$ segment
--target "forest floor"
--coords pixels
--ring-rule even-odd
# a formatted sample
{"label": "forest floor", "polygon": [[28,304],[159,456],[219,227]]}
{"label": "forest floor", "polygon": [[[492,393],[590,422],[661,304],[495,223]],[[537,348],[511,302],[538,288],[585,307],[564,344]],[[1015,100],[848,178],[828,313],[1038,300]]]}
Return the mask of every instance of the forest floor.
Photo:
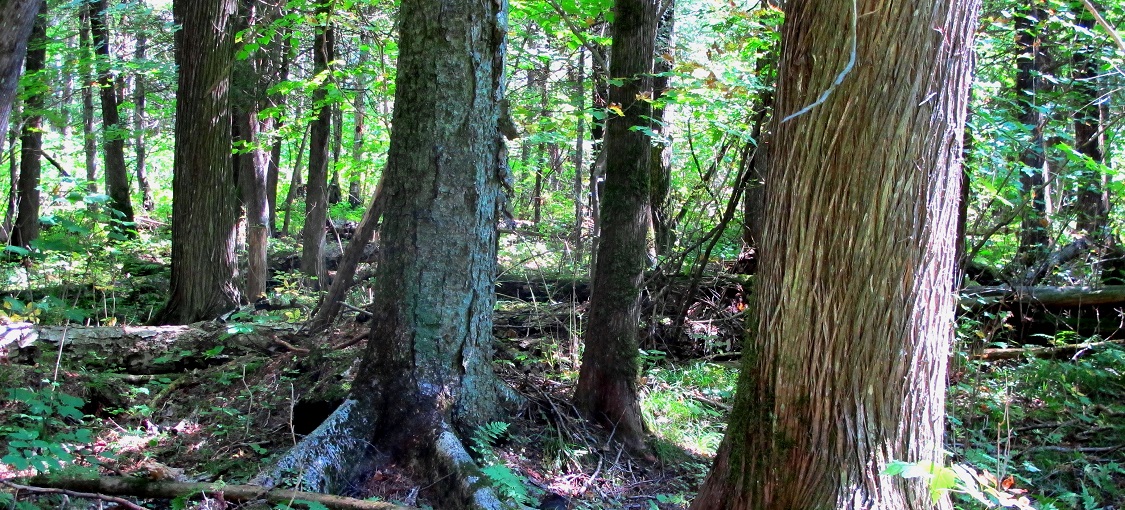
{"label": "forest floor", "polygon": [[[216,346],[169,351],[143,373],[125,373],[107,353],[89,352],[79,356],[44,350],[32,365],[22,358],[0,364],[0,437],[0,485],[30,474],[27,464],[65,474],[86,459],[102,457],[96,474],[184,482],[249,483],[342,403],[366,341],[368,326],[346,316],[326,335],[286,333],[274,343],[250,349],[234,349],[235,337],[218,335]],[[531,507],[549,509],[685,509],[708,470],[733,401],[746,299],[739,278],[727,275],[706,280],[688,309],[683,335],[669,335],[680,307],[674,305],[684,286],[669,285],[647,302],[642,350],[643,378],[639,381],[643,413],[653,433],[650,443],[656,462],[632,457],[612,440],[612,432],[586,423],[568,402],[576,379],[584,304],[541,297],[530,283],[513,287],[518,298],[502,296],[495,315],[495,371],[525,399],[519,413],[471,433],[467,445],[501,494]],[[1007,502],[1020,509],[1125,509],[1125,350],[1119,343],[1090,343],[1063,358],[981,359],[973,349],[959,349],[950,370],[946,445],[952,464],[970,467],[991,503]],[[411,479],[405,471],[387,467],[370,473],[345,495],[424,508],[429,506],[425,481]],[[294,310],[253,312],[210,328],[244,336],[256,328],[265,331]],[[984,315],[959,319],[959,338],[977,339],[989,328]],[[199,508],[199,499],[140,498],[147,508]],[[19,503],[62,508],[60,495],[22,494]],[[961,491],[956,498],[959,508],[982,508]],[[15,492],[0,486],[0,506],[7,507]],[[1089,341],[1059,334],[1053,342]],[[75,457],[61,465],[50,459]]]}

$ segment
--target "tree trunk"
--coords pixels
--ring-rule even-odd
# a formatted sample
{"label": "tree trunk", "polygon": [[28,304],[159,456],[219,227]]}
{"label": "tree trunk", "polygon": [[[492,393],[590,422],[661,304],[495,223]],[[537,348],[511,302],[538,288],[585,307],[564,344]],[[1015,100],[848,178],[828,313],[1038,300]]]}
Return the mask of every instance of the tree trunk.
{"label": "tree trunk", "polygon": [[[585,216],[583,183],[584,179],[586,115],[581,113],[577,117],[577,125],[575,137],[573,195],[575,219],[573,239],[574,253],[575,264],[580,266],[584,258],[583,253],[583,227]],[[585,49],[580,47],[574,69],[573,83],[575,83],[575,107],[577,112],[584,112],[585,106],[584,98],[585,94]]]}
{"label": "tree trunk", "polygon": [[[278,134],[274,134],[275,139],[271,147],[269,163],[267,174],[267,189],[266,194],[268,202],[269,229],[276,237],[277,229],[277,193],[280,174],[280,166],[283,138]],[[271,41],[271,46],[277,45],[280,59],[278,77],[278,83],[288,81],[292,49],[292,44],[287,31],[282,31],[277,37],[281,37],[281,41]],[[284,103],[284,98],[279,95],[271,95],[268,100],[270,108],[277,108]],[[278,119],[276,131],[280,131],[283,123]]]}
{"label": "tree trunk", "polygon": [[[622,86],[611,86],[609,93],[610,109],[607,115],[605,136],[606,172],[605,192],[601,213],[601,239],[598,248],[590,310],[581,369],[574,396],[575,405],[590,419],[615,430],[615,437],[635,452],[645,452],[645,426],[640,412],[636,384],[639,375],[638,336],[642,278],[647,262],[646,236],[650,223],[650,159],[652,154],[649,136],[642,130],[633,130],[634,126],[650,127],[651,103],[636,99],[642,94],[652,94],[651,76],[658,16],[656,0],[618,0],[616,4],[610,76],[624,79]],[[623,109],[623,117],[613,112],[613,108]]]}
{"label": "tree trunk", "polygon": [[[366,74],[360,74],[356,79],[356,92],[353,115],[354,125],[351,152],[351,165],[348,194],[348,202],[351,207],[359,207],[362,203],[362,182],[366,178],[367,170],[365,159],[365,144],[366,94],[369,80]],[[370,35],[365,33],[360,35],[361,46],[358,61],[359,65],[366,65],[369,59],[369,47]]]}
{"label": "tree trunk", "polygon": [[[327,174],[330,157],[329,139],[331,127],[332,106],[326,104],[328,79],[313,92],[313,107],[317,113],[310,127],[309,166],[306,190],[306,202],[305,221],[302,232],[302,246],[301,271],[309,278],[314,289],[327,287],[327,271],[323,262],[327,208]],[[314,62],[313,75],[320,75],[328,72],[328,65],[334,58],[334,40],[331,16],[333,9],[333,1],[318,4],[318,17],[322,17],[323,25],[316,28],[313,56]]]}
{"label": "tree trunk", "polygon": [[1043,87],[1041,75],[1046,63],[1046,56],[1041,37],[1042,23],[1047,15],[1041,4],[1041,0],[1033,0],[1030,7],[1021,7],[1015,18],[1017,50],[1017,73],[1014,93],[1020,108],[1019,120],[1029,135],[1021,151],[1020,163],[1026,168],[1020,174],[1020,182],[1026,203],[1021,228],[1019,253],[1025,266],[1033,264],[1046,254],[1050,244],[1047,213],[1045,167],[1045,143],[1043,131],[1045,121],[1041,108],[1039,93]]}
{"label": "tree trunk", "polygon": [[[93,59],[93,43],[89,28],[91,23],[92,13],[92,6],[88,3],[83,3],[80,7],[80,15],[79,45],[82,55],[80,60],[82,79],[82,107],[84,152],[86,172],[86,194],[94,194],[98,192],[97,181],[98,157],[97,150],[97,136],[95,127],[94,94],[93,89],[95,85],[94,70],[90,63]],[[95,202],[90,202],[87,207],[92,212],[96,206]]]}
{"label": "tree trunk", "polygon": [[[18,203],[18,215],[9,240],[10,244],[15,246],[30,247],[30,242],[38,238],[39,232],[40,193],[39,188],[41,169],[42,135],[42,112],[45,106],[46,84],[32,89],[36,91],[27,97],[24,110],[25,117],[22,129]],[[42,14],[36,17],[26,55],[26,76],[32,76],[43,72],[46,62],[46,19]]]}
{"label": "tree trunk", "polygon": [[91,27],[95,53],[97,57],[98,76],[102,113],[105,186],[110,199],[109,204],[113,216],[110,220],[113,229],[118,235],[127,237],[135,235],[133,209],[131,203],[128,173],[124,156],[124,127],[121,122],[119,112],[119,98],[116,81],[111,66],[112,56],[107,25],[108,9],[106,0],[92,0]]}
{"label": "tree trunk", "polygon": [[0,138],[8,132],[8,124],[28,42],[36,16],[45,6],[45,0],[6,0],[0,6]]}
{"label": "tree trunk", "polygon": [[237,5],[235,0],[176,0],[173,5],[174,18],[183,28],[176,33],[176,57],[180,72],[177,93],[175,156],[173,174],[173,232],[170,300],[153,321],[160,324],[187,323],[214,317],[240,303],[240,293],[235,285],[236,267],[235,251],[238,213],[237,182],[231,163],[231,117],[229,96],[235,20]]}
{"label": "tree trunk", "polygon": [[[136,159],[135,166],[138,186],[142,196],[142,209],[149,212],[153,211],[155,207],[154,199],[146,168],[147,160],[147,148],[146,144],[147,132],[146,96],[145,77],[144,73],[137,73],[133,75],[134,83],[133,97],[134,105],[134,139]],[[148,34],[142,27],[136,35],[135,62],[144,62],[147,58]],[[143,0],[139,3],[144,6]]]}
{"label": "tree trunk", "polygon": [[441,508],[499,508],[503,505],[475,478],[480,476],[457,437],[471,434],[475,428],[510,411],[511,391],[492,373],[492,320],[497,239],[496,226],[502,183],[507,175],[504,144],[497,125],[504,88],[504,38],[506,31],[507,3],[460,0],[403,0],[399,14],[400,40],[393,126],[385,180],[387,198],[375,284],[374,326],[348,402],[278,466],[299,466],[302,459],[330,459],[323,468],[307,469],[303,487],[341,490],[364,458],[377,450],[439,484],[436,505]]}
{"label": "tree trunk", "polygon": [[958,162],[970,74],[972,44],[979,0],[912,2],[861,0],[850,10],[831,0],[786,3],[777,104],[766,197],[755,333],[745,341],[738,390],[726,437],[692,509],[852,509],[887,510],[951,508],[948,496],[932,501],[926,482],[880,475],[891,460],[945,462],[942,443],[946,370],[954,310],[951,289],[955,253],[954,240],[960,180]]}
{"label": "tree trunk", "polygon": [[301,191],[303,186],[301,169],[302,167],[302,159],[309,137],[310,125],[303,132],[291,173],[290,185],[285,198],[283,207],[285,211],[283,222],[282,233],[282,237],[288,237],[290,232],[290,221],[293,205],[295,200],[305,193]]}
{"label": "tree trunk", "polygon": [[[267,103],[266,91],[274,84],[275,56],[270,53],[280,47],[275,44],[267,44],[251,52],[249,58],[235,61],[232,81],[233,137],[238,148],[233,162],[246,221],[247,267],[245,295],[251,302],[265,296],[268,276],[267,254],[268,240],[271,234],[267,182],[271,152],[266,149],[262,134],[274,130],[272,117],[260,118],[259,114]],[[262,26],[268,27],[281,13],[266,3],[255,0],[240,0],[239,22],[240,30],[249,31],[244,40],[256,40]]]}
{"label": "tree trunk", "polygon": [[[671,187],[672,127],[670,122],[665,122],[665,106],[655,106],[652,113],[652,131],[657,134],[654,140],[650,140],[652,154],[650,158],[650,179],[651,183],[650,196],[652,233],[653,238],[652,257],[669,254],[675,246],[675,223],[670,210],[669,197]],[[675,55],[675,0],[664,0],[659,7],[659,19],[653,61],[653,83],[652,96],[655,104],[660,105],[659,101],[669,87],[669,74],[673,69],[673,55]]]}
{"label": "tree trunk", "polygon": [[[1101,97],[1099,79],[1101,60],[1098,54],[1099,48],[1087,41],[1076,48],[1073,54],[1073,75],[1077,101],[1080,106],[1074,114],[1075,148],[1093,163],[1093,168],[1087,167],[1078,170],[1080,189],[1078,196],[1077,228],[1088,233],[1097,244],[1102,244],[1106,240],[1110,206],[1106,173],[1102,171],[1104,136],[1102,129],[1106,106]],[[1078,26],[1089,32],[1093,29],[1095,22],[1093,15],[1080,3],[1073,3]]]}

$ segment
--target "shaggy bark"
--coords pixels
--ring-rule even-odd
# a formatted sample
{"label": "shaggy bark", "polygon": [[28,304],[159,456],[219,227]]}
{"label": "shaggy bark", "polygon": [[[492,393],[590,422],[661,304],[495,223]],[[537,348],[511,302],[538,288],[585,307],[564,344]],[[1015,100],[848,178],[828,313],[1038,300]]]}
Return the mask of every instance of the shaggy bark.
{"label": "shaggy bark", "polygon": [[233,58],[233,25],[237,7],[235,0],[202,0],[173,3],[173,16],[183,27],[176,35],[176,58],[179,65],[179,75],[173,179],[173,224],[171,286],[169,302],[153,321],[159,324],[184,324],[214,317],[237,306],[241,295],[234,283],[236,272],[235,248],[238,212],[237,181],[231,162],[231,113],[229,101],[230,75]]}
{"label": "shaggy bark", "polygon": [[[323,263],[327,209],[327,171],[329,163],[329,147],[328,142],[331,126],[331,107],[326,103],[329,78],[323,77],[324,81],[313,93],[313,105],[317,113],[310,127],[309,160],[306,201],[305,221],[302,232],[302,247],[301,270],[312,282],[312,288],[317,289],[327,286],[327,271]],[[327,1],[318,5],[318,14],[325,25],[316,28],[314,47],[314,73],[319,76],[328,72],[328,65],[333,60],[334,44],[333,28],[330,20],[333,2]]]}
{"label": "shaggy bark", "polygon": [[952,339],[954,239],[960,180],[959,160],[978,0],[912,2],[863,0],[844,8],[834,0],[787,1],[775,118],[758,284],[756,331],[745,343],[738,391],[726,436],[692,509],[852,509],[887,510],[951,508],[948,497],[933,502],[926,483],[879,475],[891,460],[943,462],[942,442],[946,364]]}

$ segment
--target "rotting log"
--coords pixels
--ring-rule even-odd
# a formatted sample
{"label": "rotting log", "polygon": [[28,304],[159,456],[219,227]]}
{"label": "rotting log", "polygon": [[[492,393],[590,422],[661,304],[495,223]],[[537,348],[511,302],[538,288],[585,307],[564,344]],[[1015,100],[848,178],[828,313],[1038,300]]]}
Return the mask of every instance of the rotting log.
{"label": "rotting log", "polygon": [[1016,286],[967,287],[960,292],[960,303],[972,309],[976,309],[1007,302],[1030,305],[1039,305],[1047,307],[1071,307],[1109,305],[1118,305],[1125,306],[1125,285],[1093,287],[1078,286],[1070,287]]}
{"label": "rotting log", "polygon": [[1046,347],[1005,348],[987,349],[971,357],[975,360],[992,361],[1018,359],[1022,358],[1059,359],[1066,357],[1075,357],[1086,350],[1095,349],[1109,345],[1122,345],[1125,340],[1113,340],[1109,341],[1094,342]]}
{"label": "rotting log", "polygon": [[[12,361],[33,363],[43,352],[60,352],[66,358],[80,358],[96,354],[98,359],[131,374],[147,374],[177,372],[185,368],[207,366],[223,362],[232,357],[252,353],[269,353],[292,349],[286,339],[297,331],[297,326],[286,324],[255,324],[249,332],[231,332],[227,323],[205,322],[186,326],[90,327],[41,326],[29,323],[16,323],[0,325],[0,357]],[[207,353],[218,346],[223,346],[222,353]]]}
{"label": "rotting log", "polygon": [[105,477],[85,479],[37,477],[30,482],[35,486],[128,497],[170,499],[184,496],[205,495],[214,500],[219,494],[224,501],[244,503],[263,499],[271,503],[286,505],[295,501],[308,501],[318,503],[332,510],[411,510],[412,508],[384,502],[369,501],[332,495],[276,488],[272,489],[253,485],[238,485],[218,483],[188,483],[163,480],[154,480],[138,477]]}

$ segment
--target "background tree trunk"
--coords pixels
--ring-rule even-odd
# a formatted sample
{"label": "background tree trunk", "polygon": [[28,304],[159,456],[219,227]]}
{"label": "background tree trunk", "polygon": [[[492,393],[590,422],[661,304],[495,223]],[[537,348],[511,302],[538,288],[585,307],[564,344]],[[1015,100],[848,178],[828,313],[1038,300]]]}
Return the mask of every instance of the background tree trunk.
{"label": "background tree trunk", "polygon": [[646,237],[650,224],[650,159],[652,154],[650,138],[644,131],[630,128],[650,125],[651,103],[636,99],[642,94],[652,95],[651,75],[657,24],[657,0],[618,0],[615,5],[612,56],[609,74],[624,81],[622,86],[611,86],[609,93],[610,108],[618,107],[624,111],[624,116],[608,112],[605,133],[606,172],[605,193],[601,211],[601,239],[598,249],[582,365],[574,397],[575,405],[589,418],[615,430],[615,437],[635,452],[643,452],[645,428],[638,403],[636,383],[639,374],[638,337],[642,277],[647,262]]}
{"label": "background tree trunk", "polygon": [[[302,232],[301,271],[311,279],[313,288],[327,287],[327,272],[323,259],[327,210],[327,175],[330,156],[329,138],[331,127],[332,107],[326,104],[328,77],[324,81],[313,93],[312,102],[317,114],[310,127],[309,167],[306,191],[306,202],[305,221]],[[334,3],[329,1],[318,5],[317,12],[324,26],[317,26],[313,51],[315,76],[328,72],[328,65],[334,58],[334,42],[331,17]]]}
{"label": "background tree trunk", "polygon": [[135,232],[133,226],[134,214],[131,202],[127,168],[124,156],[124,143],[123,126],[120,119],[117,83],[111,68],[112,54],[109,42],[109,34],[107,26],[108,9],[106,0],[92,0],[91,30],[97,62],[102,112],[104,171],[106,190],[110,198],[109,205],[114,214],[112,227],[119,235],[128,236],[130,231]]}
{"label": "background tree trunk", "polygon": [[[135,73],[133,77],[134,81],[133,99],[134,103],[134,146],[136,156],[135,171],[139,190],[142,196],[142,210],[152,212],[155,207],[154,199],[147,171],[147,147],[146,143],[147,133],[146,90],[144,73]],[[148,36],[146,31],[142,28],[136,35],[134,58],[136,62],[144,62],[147,57]],[[139,2],[141,8],[145,8],[143,0]]]}
{"label": "background tree trunk", "polygon": [[[97,181],[98,157],[97,150],[97,136],[95,123],[94,96],[93,88],[95,87],[94,66],[90,63],[94,60],[92,36],[89,29],[92,16],[92,6],[88,3],[83,3],[80,8],[80,15],[79,46],[81,50],[80,67],[82,86],[83,149],[85,158],[86,176],[86,194],[94,194],[98,192]],[[90,202],[87,207],[92,211],[96,206],[96,202]]]}
{"label": "background tree trunk", "polygon": [[[9,241],[11,245],[27,247],[39,236],[41,158],[42,146],[42,112],[44,108],[48,84],[40,82],[26,100],[24,112],[25,116],[22,130],[18,202],[18,215]],[[26,76],[33,76],[43,72],[46,62],[46,19],[41,13],[35,20],[26,55]]]}
{"label": "background tree trunk", "polygon": [[[1088,42],[1080,43],[1073,53],[1073,78],[1079,106],[1074,115],[1075,148],[1097,165],[1097,170],[1079,169],[1081,191],[1078,196],[1077,229],[1086,232],[1098,244],[1103,244],[1109,234],[1106,230],[1109,220],[1109,199],[1106,173],[1100,169],[1104,161],[1103,147],[1104,143],[1103,122],[1107,103],[1101,98],[1099,83],[1101,59],[1098,55],[1099,48]],[[1095,23],[1094,17],[1079,1],[1073,4],[1078,26],[1089,32],[1093,30]]]}
{"label": "background tree trunk", "polygon": [[37,15],[45,5],[44,0],[6,0],[0,7],[0,138],[8,132],[8,126],[12,105],[15,95],[29,38]]}
{"label": "background tree trunk", "polygon": [[1046,61],[1045,50],[1042,46],[1042,21],[1047,15],[1041,4],[1043,0],[1032,0],[1029,6],[1020,8],[1015,17],[1017,52],[1016,64],[1017,70],[1015,95],[1020,108],[1019,120],[1029,135],[1022,150],[1020,162],[1025,168],[1020,174],[1020,182],[1026,200],[1021,228],[1019,253],[1025,266],[1030,266],[1046,255],[1050,248],[1047,208],[1045,141],[1043,132],[1045,120],[1041,111],[1039,92],[1043,86],[1041,77]]}
{"label": "background tree trunk", "polygon": [[233,61],[234,17],[237,11],[236,0],[176,0],[173,5],[174,18],[183,28],[176,33],[176,57],[180,72],[177,93],[175,158],[173,180],[173,233],[170,301],[153,321],[164,324],[184,324],[213,317],[236,306],[241,298],[235,285],[236,265],[235,253],[238,212],[237,183],[231,163],[231,114],[229,102],[230,76]]}
{"label": "background tree trunk", "polygon": [[[886,510],[951,508],[948,497],[932,502],[926,483],[879,475],[891,460],[944,462],[942,442],[946,370],[954,310],[951,287],[954,264],[960,149],[970,75],[972,41],[979,4],[977,0],[913,2],[860,0],[855,12],[832,0],[787,3],[777,101],[774,141],[771,150],[758,293],[757,333],[746,340],[737,396],[726,437],[693,509],[855,509]],[[855,37],[857,54],[846,52]],[[842,69],[848,74],[832,89]],[[825,102],[814,103],[828,91]]]}

